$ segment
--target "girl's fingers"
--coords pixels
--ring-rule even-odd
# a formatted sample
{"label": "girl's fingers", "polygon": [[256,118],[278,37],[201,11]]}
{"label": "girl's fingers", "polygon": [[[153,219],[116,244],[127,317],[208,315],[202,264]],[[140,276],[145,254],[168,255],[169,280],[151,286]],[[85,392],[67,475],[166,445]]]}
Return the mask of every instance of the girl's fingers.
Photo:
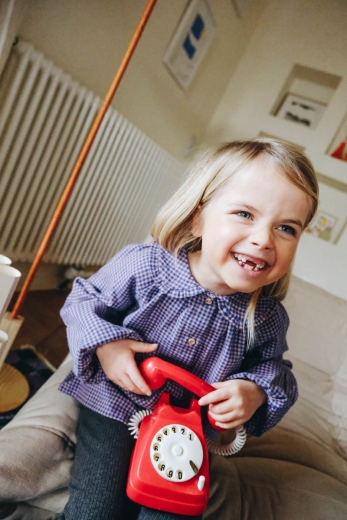
{"label": "girl's fingers", "polygon": [[198,402],[200,406],[203,406],[219,402],[220,401],[224,400],[230,397],[229,393],[227,392],[226,388],[221,388],[207,394],[201,398]]}
{"label": "girl's fingers", "polygon": [[151,352],[157,349],[158,348],[158,344],[153,344],[135,341],[132,341],[130,349],[134,352]]}
{"label": "girl's fingers", "polygon": [[212,418],[217,422],[224,423],[222,424],[227,423],[238,420],[242,420],[242,419],[239,414],[233,411],[229,412],[230,413],[220,414],[214,413],[210,411],[209,413]]}
{"label": "girl's fingers", "polygon": [[220,414],[212,414],[211,412],[211,416],[215,421],[217,426],[220,426],[221,428],[228,429],[235,428],[239,426],[244,424],[246,421],[244,417],[240,417],[237,413],[232,412],[228,414],[218,415]]}
{"label": "girl's fingers", "polygon": [[236,400],[228,399],[227,400],[221,401],[216,403],[209,406],[209,411],[214,413],[217,414],[224,414],[233,410],[237,408],[236,404],[234,401]]}
{"label": "girl's fingers", "polygon": [[139,391],[135,391],[135,393],[138,393],[143,394],[149,396],[151,395],[151,390],[143,378],[135,362],[129,366],[128,371],[128,375],[130,379]]}
{"label": "girl's fingers", "polygon": [[229,381],[220,382],[216,382],[211,384],[211,386],[212,386],[217,389],[222,388],[226,386],[229,386],[230,385],[230,381],[228,380]]}
{"label": "girl's fingers", "polygon": [[143,392],[134,382],[128,375],[129,374],[124,374],[120,383],[120,386],[125,390],[141,395],[143,395]]}
{"label": "girl's fingers", "polygon": [[151,395],[151,390],[142,376],[136,364],[134,357],[136,352],[153,352],[158,348],[158,344],[151,344],[128,339],[124,339],[107,343],[97,348],[96,352],[105,374],[110,380],[124,389],[142,395]]}
{"label": "girl's fingers", "polygon": [[240,420],[234,420],[236,421],[231,421],[227,423],[223,423],[218,421],[216,421],[216,425],[224,429],[234,429],[244,424],[244,421]]}

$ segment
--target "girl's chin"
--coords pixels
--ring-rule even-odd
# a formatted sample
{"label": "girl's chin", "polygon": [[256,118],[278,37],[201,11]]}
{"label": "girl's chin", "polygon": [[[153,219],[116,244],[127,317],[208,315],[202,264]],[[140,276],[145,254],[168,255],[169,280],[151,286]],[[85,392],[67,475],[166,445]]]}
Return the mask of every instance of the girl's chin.
{"label": "girl's chin", "polygon": [[247,293],[252,293],[260,287],[264,285],[263,283],[258,283],[254,280],[240,280],[240,276],[234,281],[236,282],[230,281],[226,281],[227,283],[223,285],[222,284],[215,288],[213,292],[222,296],[229,296],[239,292],[249,294]]}

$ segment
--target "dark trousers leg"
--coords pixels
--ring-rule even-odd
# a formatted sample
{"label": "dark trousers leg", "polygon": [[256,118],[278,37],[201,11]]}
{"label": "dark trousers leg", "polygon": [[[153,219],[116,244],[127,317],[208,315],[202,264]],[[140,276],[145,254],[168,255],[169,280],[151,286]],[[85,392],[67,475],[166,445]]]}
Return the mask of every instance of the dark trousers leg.
{"label": "dark trousers leg", "polygon": [[117,421],[103,416],[81,406],[77,434],[77,440],[74,464],[69,489],[70,497],[62,515],[57,520],[166,520],[198,520],[202,517],[177,515],[139,506],[128,499],[125,491],[131,455],[135,441],[131,436],[126,425]]}
{"label": "dark trousers leg", "polygon": [[81,406],[77,435],[77,441],[74,465],[72,472],[71,483],[69,487],[70,497],[62,515],[58,519],[65,520],[120,520],[136,518],[135,504],[127,498],[125,491],[130,459],[134,444],[134,440],[131,436],[126,425],[117,421],[103,416]]}

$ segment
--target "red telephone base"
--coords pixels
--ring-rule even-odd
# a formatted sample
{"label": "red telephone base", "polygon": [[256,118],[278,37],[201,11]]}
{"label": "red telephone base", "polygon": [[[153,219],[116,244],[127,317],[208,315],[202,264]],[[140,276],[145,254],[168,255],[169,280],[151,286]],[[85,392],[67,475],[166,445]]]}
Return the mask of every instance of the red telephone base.
{"label": "red telephone base", "polygon": [[[143,419],[131,460],[126,492],[129,498],[144,506],[173,513],[194,516],[201,515],[206,508],[209,496],[209,475],[208,452],[203,433],[199,406],[197,400],[193,399],[189,410],[169,405],[169,397],[168,393],[163,393],[152,414]],[[192,436],[201,451],[202,458],[201,467],[195,469],[192,477],[184,481],[172,481],[168,478],[163,478],[155,468],[151,458],[162,462],[173,453],[173,457],[165,470],[170,472],[171,466],[173,474],[180,474],[180,455],[183,459],[189,451],[189,440],[187,435],[182,436],[182,442],[173,442],[171,446],[167,437],[165,440],[166,456],[159,443],[158,451],[159,459],[153,448],[153,443],[160,433],[161,437],[167,425],[172,441],[177,438],[176,427],[181,426],[192,432]],[[197,462],[196,455],[194,456],[195,462]]]}

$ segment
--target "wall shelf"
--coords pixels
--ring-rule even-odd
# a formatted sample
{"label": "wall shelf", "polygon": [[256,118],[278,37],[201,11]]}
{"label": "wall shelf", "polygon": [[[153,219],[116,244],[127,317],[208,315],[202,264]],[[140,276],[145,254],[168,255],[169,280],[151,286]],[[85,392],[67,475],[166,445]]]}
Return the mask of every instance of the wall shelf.
{"label": "wall shelf", "polygon": [[279,94],[271,111],[271,114],[281,119],[305,126],[311,130],[315,129],[319,123],[329,103],[342,78],[339,76],[298,64],[294,64]]}

